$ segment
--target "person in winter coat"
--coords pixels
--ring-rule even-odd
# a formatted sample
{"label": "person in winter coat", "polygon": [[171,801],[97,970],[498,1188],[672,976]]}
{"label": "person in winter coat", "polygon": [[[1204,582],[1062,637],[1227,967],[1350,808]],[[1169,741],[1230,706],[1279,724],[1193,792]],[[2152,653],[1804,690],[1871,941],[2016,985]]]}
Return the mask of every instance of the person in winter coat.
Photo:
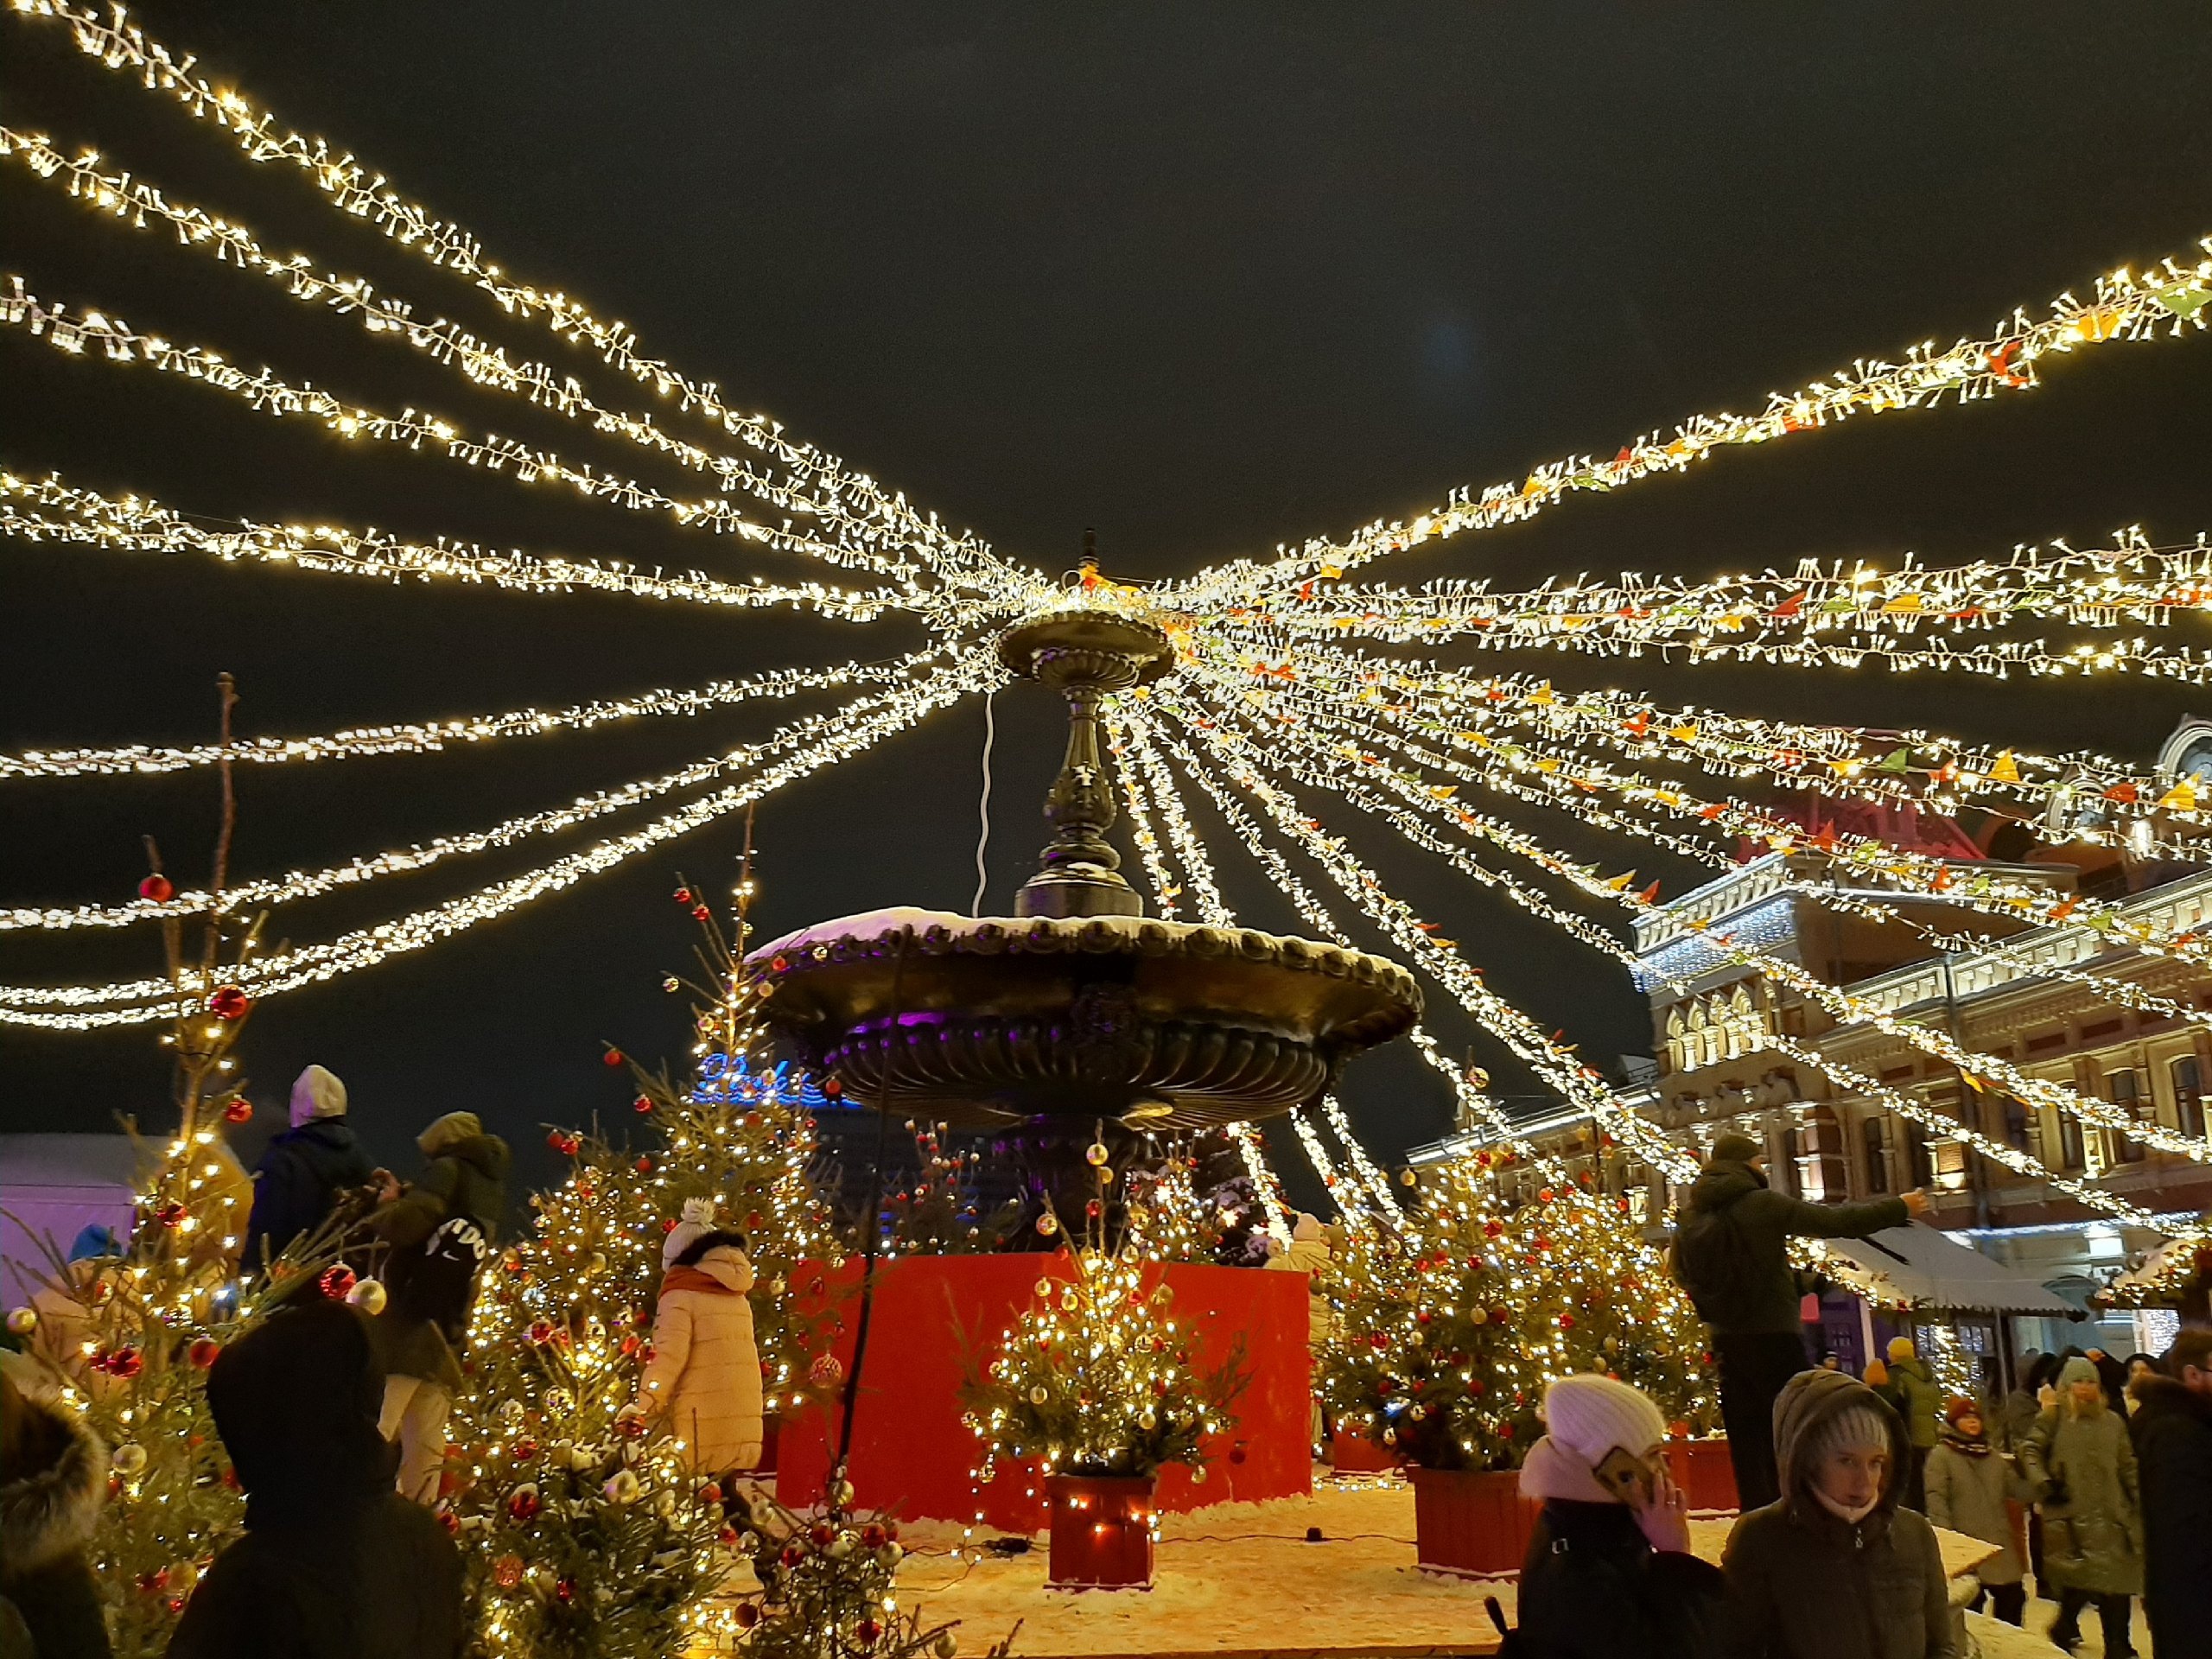
{"label": "person in winter coat", "polygon": [[[1320,1356],[1335,1332],[1335,1313],[1319,1278],[1331,1264],[1332,1251],[1327,1227],[1311,1213],[1300,1212],[1294,1224],[1290,1240],[1286,1244],[1278,1237],[1270,1237],[1266,1269],[1301,1274],[1306,1277],[1308,1287],[1308,1343],[1313,1365],[1318,1370]],[[1309,1413],[1309,1439],[1318,1445],[1324,1437],[1324,1419],[1318,1395]]]}
{"label": "person in winter coat", "polygon": [[1543,1502],[1519,1583],[1516,1636],[1511,1651],[1532,1659],[1700,1659],[1707,1653],[1724,1588],[1720,1573],[1690,1552],[1686,1500],[1669,1478],[1660,1451],[1666,1425],[1659,1408],[1637,1389],[1598,1374],[1579,1374],[1552,1382],[1542,1406],[1548,1431],[1531,1448],[1520,1475],[1519,1491]]}
{"label": "person in winter coat", "polygon": [[1925,1465],[1926,1516],[1930,1523],[1999,1546],[1999,1553],[1975,1566],[1974,1573],[1982,1587],[1973,1605],[1977,1608],[1988,1600],[1996,1617],[2016,1626],[2023,1624],[2025,1597],[2023,1567],[2015,1548],[2006,1501],[2031,1502],[2034,1491],[1989,1442],[1978,1405],[1969,1398],[1959,1395],[1949,1402],[1942,1436],[1929,1453]]}
{"label": "person in winter coat", "polygon": [[683,1219],[664,1242],[664,1270],[652,1332],[652,1353],[641,1377],[641,1403],[649,1415],[666,1418],[671,1431],[683,1441],[690,1466],[703,1477],[720,1477],[757,1468],[763,1451],[764,1427],[761,1374],[748,1295],[755,1280],[741,1235],[710,1229],[712,1200],[686,1202]]}
{"label": "person in winter coat", "polygon": [[505,1207],[510,1149],[502,1139],[485,1133],[475,1114],[457,1111],[438,1118],[417,1137],[427,1162],[423,1176],[371,1216],[367,1226],[389,1248],[382,1272],[387,1302],[371,1326],[387,1381],[380,1420],[385,1433],[400,1445],[399,1491],[425,1503],[435,1503],[442,1471],[446,1417],[462,1381],[454,1351],[463,1345],[480,1267],[490,1253]]}
{"label": "person in winter coat", "polygon": [[1943,1411],[1942,1395],[1925,1362],[1918,1357],[1911,1338],[1901,1335],[1891,1339],[1887,1348],[1889,1383],[1886,1398],[1904,1421],[1912,1448],[1912,1458],[1900,1503],[1925,1514],[1924,1471],[1926,1461],[1940,1436]]}
{"label": "person in winter coat", "polygon": [[321,1226],[335,1208],[342,1192],[370,1185],[377,1173],[347,1121],[347,1094],[341,1081],[320,1065],[309,1065],[295,1081],[289,1100],[289,1128],[271,1139],[257,1166],[241,1266],[245,1274],[258,1273],[294,1243]]}
{"label": "person in winter coat", "polygon": [[29,1396],[47,1404],[58,1401],[67,1388],[91,1394],[119,1387],[118,1380],[91,1370],[87,1347],[92,1338],[92,1308],[105,1293],[103,1279],[111,1280],[120,1267],[122,1247],[111,1227],[89,1223],[79,1231],[69,1249],[63,1281],[43,1279],[33,1292],[30,1305],[36,1319],[27,1352],[27,1363],[10,1365],[10,1374]]}
{"label": "person in winter coat", "polygon": [[176,1659],[456,1659],[464,1642],[463,1564],[458,1548],[433,1515],[393,1491],[394,1452],[377,1427],[384,1383],[364,1317],[346,1303],[306,1298],[277,1312],[223,1351],[207,1377],[208,1404],[247,1499],[243,1535],[224,1548],[194,1589],[167,1652]]}
{"label": "person in winter coat", "polygon": [[1789,1236],[1857,1237],[1903,1224],[1928,1207],[1924,1195],[1916,1192],[1856,1204],[1816,1205],[1770,1190],[1764,1173],[1764,1150],[1748,1135],[1732,1132],[1720,1136],[1694,1186],[1678,1226],[1672,1256],[1675,1273],[1710,1329],[1711,1349],[1718,1372],[1723,1419],[1739,1497],[1746,1511],[1774,1502],[1780,1493],[1771,1426],[1773,1403],[1786,1382],[1808,1364],[1800,1323],[1801,1287],[1784,1251]]}
{"label": "person in winter coat", "polygon": [[71,1412],[30,1399],[0,1376],[0,1595],[15,1607],[39,1659],[107,1659],[111,1652],[99,1588],[85,1552],[106,1491],[107,1452]]}
{"label": "person in winter coat", "polygon": [[2138,1454],[2145,1544],[2144,1605],[2157,1659],[2212,1659],[2212,1331],[2183,1331],[2163,1358],[2164,1374],[2149,1375],[2135,1384],[2139,1409],[2128,1421]]}
{"label": "person in winter coat", "polygon": [[1841,1374],[1812,1370],[1791,1379],[1775,1404],[1774,1435],[1784,1496],[1740,1517],[1731,1532],[1722,1562],[1727,1590],[1719,1652],[1731,1659],[1959,1659],[1946,1577],[1934,1530],[1923,1516],[1898,1506],[1899,1475],[1910,1458],[1910,1440],[1897,1415],[1863,1383]]}
{"label": "person in winter coat", "polygon": [[2088,1357],[2077,1356],[2066,1361],[2059,1375],[2059,1403],[2043,1413],[2022,1441],[2022,1471],[2037,1489],[2044,1519],[2044,1560],[2050,1584],[2059,1591],[2060,1616],[2049,1634],[2054,1644],[2069,1650],[2077,1640],[2080,1614],[2094,1601],[2100,1615],[2106,1659],[2126,1659],[2131,1654],[2131,1599],[2144,1589],[2144,1551],[2137,1465],[2126,1419],[2107,1404],[2096,1367]]}
{"label": "person in winter coat", "polygon": [[2016,1454],[2018,1440],[2031,1427],[2042,1409],[2036,1398],[2037,1389],[2055,1376],[2057,1363],[2055,1357],[2031,1350],[2022,1352],[2015,1374],[2016,1385],[2005,1394],[1991,1426],[1997,1447],[2008,1454]]}

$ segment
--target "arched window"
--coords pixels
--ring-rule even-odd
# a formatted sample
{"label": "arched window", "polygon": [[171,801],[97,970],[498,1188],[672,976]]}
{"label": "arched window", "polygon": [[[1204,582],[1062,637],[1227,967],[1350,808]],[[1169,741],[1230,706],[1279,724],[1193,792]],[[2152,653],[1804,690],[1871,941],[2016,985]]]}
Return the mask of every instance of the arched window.
{"label": "arched window", "polygon": [[2198,1058],[2192,1055],[2179,1057],[2171,1063],[2170,1077],[2177,1107],[2177,1126],[2183,1134],[2200,1137],[2206,1134],[2205,1115],[2201,1088],[2201,1074]]}
{"label": "arched window", "polygon": [[1891,1188],[1884,1118],[1876,1114],[1862,1121],[1861,1135],[1866,1169],[1866,1192],[1871,1195],[1886,1194]]}
{"label": "arched window", "polygon": [[2060,1160],[2059,1166],[2062,1171],[2077,1171],[2084,1168],[2085,1154],[2081,1120],[2071,1112],[2061,1110],[2056,1112]]}
{"label": "arched window", "polygon": [[1669,1068],[1672,1071],[1694,1069],[1695,1062],[1688,1052],[1685,1039],[1685,1028],[1681,1004],[1676,1004],[1668,1011],[1665,1022],[1665,1046]]}

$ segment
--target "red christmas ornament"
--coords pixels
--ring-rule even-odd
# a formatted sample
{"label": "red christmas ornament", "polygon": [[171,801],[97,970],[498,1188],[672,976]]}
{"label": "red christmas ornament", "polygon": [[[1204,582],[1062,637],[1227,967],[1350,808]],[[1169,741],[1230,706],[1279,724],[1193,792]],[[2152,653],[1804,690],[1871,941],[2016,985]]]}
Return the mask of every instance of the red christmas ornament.
{"label": "red christmas ornament", "polygon": [[688,887],[679,887],[673,893],[674,901],[680,906],[690,906],[694,901],[693,895]]}
{"label": "red christmas ornament", "polygon": [[1247,1459],[1247,1453],[1244,1447],[1241,1445],[1232,1447],[1229,1454],[1229,1461],[1233,1465],[1243,1465]]}
{"label": "red christmas ornament", "polygon": [[603,1064],[610,1068],[620,1067],[626,1061],[626,1057],[620,1049],[609,1047],[603,1055]]}
{"label": "red christmas ornament", "polygon": [[795,1541],[786,1544],[779,1554],[779,1560],[785,1568],[796,1568],[804,1560],[805,1553],[804,1548]]}
{"label": "red christmas ornament", "polygon": [[1561,1313],[1559,1317],[1559,1325],[1563,1330],[1570,1330],[1575,1327],[1576,1321],[1573,1313]]}
{"label": "red christmas ornament", "polygon": [[159,1205],[155,1212],[156,1218],[164,1229],[175,1230],[187,1217],[189,1211],[181,1202],[171,1201]]}
{"label": "red christmas ornament", "polygon": [[539,1443],[533,1438],[525,1436],[516,1442],[512,1449],[513,1457],[518,1461],[527,1461],[536,1458],[540,1449]]}
{"label": "red christmas ornament", "polygon": [[175,890],[172,883],[162,874],[155,872],[143,879],[138,886],[138,893],[142,899],[156,903],[166,903],[174,897]]}
{"label": "red christmas ornament", "polygon": [[836,1098],[842,1094],[842,1084],[834,1076],[823,1080],[820,1085],[820,1090],[825,1097]]}
{"label": "red christmas ornament", "polygon": [[633,1100],[633,1111],[639,1115],[649,1114],[653,1109],[654,1103],[650,1096],[641,1094]]}
{"label": "red christmas ornament", "polygon": [[573,1578],[564,1576],[556,1582],[555,1594],[557,1599],[564,1605],[573,1602],[576,1586]]}
{"label": "red christmas ornament", "polygon": [[691,912],[695,919],[702,922],[709,920],[711,915],[711,911],[709,906],[702,904],[694,907]]}
{"label": "red christmas ornament", "polygon": [[220,1353],[220,1344],[213,1339],[204,1336],[194,1339],[188,1346],[187,1355],[189,1364],[195,1370],[205,1370],[211,1368]]}
{"label": "red christmas ornament", "polygon": [[341,1262],[326,1268],[318,1281],[323,1294],[332,1300],[342,1300],[353,1289],[358,1277],[351,1268]]}
{"label": "red christmas ornament", "polygon": [[550,1321],[539,1319],[532,1322],[527,1331],[528,1340],[534,1345],[543,1346],[552,1340],[554,1334],[554,1327]]}
{"label": "red christmas ornament", "polygon": [[873,1617],[861,1619],[855,1628],[855,1635],[863,1644],[872,1646],[881,1637],[883,1626]]}
{"label": "red christmas ornament", "polygon": [[650,1156],[640,1155],[637,1160],[634,1167],[639,1174],[648,1174],[652,1173],[653,1166]]}
{"label": "red christmas ornament", "polygon": [[[759,1613],[748,1604],[741,1604],[737,1611],[737,1618],[741,1628],[750,1628],[751,1622],[757,1622]],[[717,1534],[718,1542],[726,1548],[734,1548],[739,1541],[739,1535],[734,1528],[726,1525]],[[746,1617],[748,1612],[753,1615],[752,1621],[748,1621]]]}
{"label": "red christmas ornament", "polygon": [[252,1000],[243,988],[234,985],[219,986],[210,993],[207,1000],[207,1011],[218,1019],[226,1021],[235,1021],[245,1017],[252,1006]]}
{"label": "red christmas ornament", "polygon": [[[735,1608],[734,1618],[741,1629],[750,1630],[758,1624],[761,1616],[758,1605],[750,1602],[742,1602]],[[734,1529],[724,1528],[723,1541],[727,1545],[734,1543],[738,1535]]]}
{"label": "red christmas ornament", "polygon": [[710,1481],[701,1487],[697,1493],[697,1501],[703,1505],[720,1504],[723,1495],[719,1484]]}
{"label": "red christmas ornament", "polygon": [[243,1124],[251,1121],[254,1115],[254,1108],[251,1103],[244,1096],[236,1096],[226,1103],[223,1114],[226,1121],[232,1124]]}
{"label": "red christmas ornament", "polygon": [[861,1541],[864,1547],[870,1549],[879,1549],[890,1541],[883,1527],[878,1524],[869,1524],[863,1529]]}
{"label": "red christmas ornament", "polygon": [[780,975],[789,970],[790,963],[785,957],[779,955],[772,958],[770,967],[772,971]]}
{"label": "red christmas ornament", "polygon": [[836,1535],[835,1529],[826,1522],[817,1522],[810,1529],[810,1538],[817,1548],[826,1548],[835,1541]]}
{"label": "red christmas ornament", "polygon": [[499,1557],[493,1566],[493,1575],[496,1583],[502,1588],[512,1589],[520,1584],[524,1573],[524,1563],[519,1555],[510,1554]]}
{"label": "red christmas ornament", "polygon": [[542,1501],[537,1490],[531,1485],[517,1489],[511,1496],[506,1507],[511,1518],[519,1522],[526,1522],[535,1518],[542,1508]]}
{"label": "red christmas ornament", "polygon": [[96,1367],[118,1378],[128,1380],[139,1375],[143,1369],[143,1357],[137,1348],[126,1345],[116,1349],[105,1357],[105,1362],[103,1365],[96,1355],[94,1363]]}

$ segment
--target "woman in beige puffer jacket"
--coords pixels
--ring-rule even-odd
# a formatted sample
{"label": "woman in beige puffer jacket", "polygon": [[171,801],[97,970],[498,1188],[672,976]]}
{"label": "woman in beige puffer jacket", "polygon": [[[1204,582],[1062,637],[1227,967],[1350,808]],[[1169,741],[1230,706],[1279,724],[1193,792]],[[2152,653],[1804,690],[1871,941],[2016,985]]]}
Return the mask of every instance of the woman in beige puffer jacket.
{"label": "woman in beige puffer jacket", "polygon": [[757,1468],[763,1449],[763,1389],[748,1294],[755,1278],[741,1235],[707,1230],[687,1215],[686,1221],[670,1235],[649,1361],[642,1376],[642,1400],[650,1415],[666,1417],[668,1429],[684,1443],[690,1466],[704,1477]]}

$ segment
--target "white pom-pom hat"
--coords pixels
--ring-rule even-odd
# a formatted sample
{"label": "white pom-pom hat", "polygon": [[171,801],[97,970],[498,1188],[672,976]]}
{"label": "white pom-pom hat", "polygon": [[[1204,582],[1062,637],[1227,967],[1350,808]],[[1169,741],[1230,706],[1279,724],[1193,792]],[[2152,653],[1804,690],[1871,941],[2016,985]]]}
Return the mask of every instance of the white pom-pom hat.
{"label": "white pom-pom hat", "polygon": [[709,1197],[686,1199],[682,1206],[681,1219],[666,1235],[663,1249],[664,1268],[669,1267],[693,1243],[709,1230],[715,1216],[715,1200]]}

